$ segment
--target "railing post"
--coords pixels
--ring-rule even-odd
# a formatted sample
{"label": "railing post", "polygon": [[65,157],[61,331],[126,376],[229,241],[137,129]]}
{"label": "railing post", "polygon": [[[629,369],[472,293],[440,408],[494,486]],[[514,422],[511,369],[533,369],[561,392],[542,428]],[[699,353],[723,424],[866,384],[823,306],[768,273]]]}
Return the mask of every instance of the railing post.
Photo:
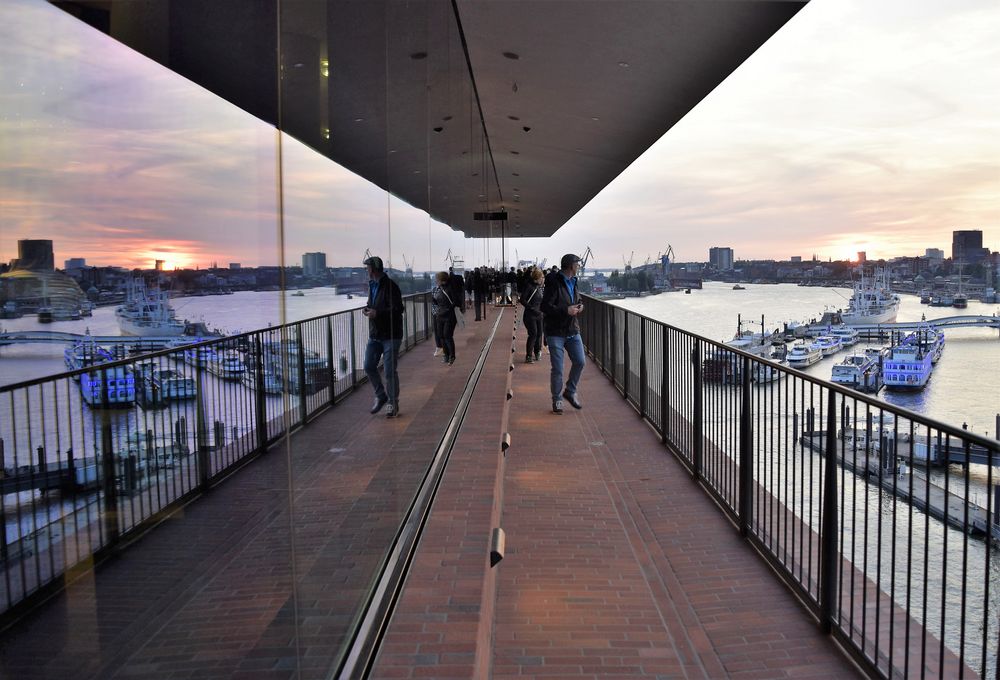
{"label": "railing post", "polygon": [[264,368],[263,345],[259,334],[255,334],[253,341],[253,355],[255,375],[255,403],[257,447],[262,454],[266,449],[269,437],[266,407],[266,391],[264,375]]}
{"label": "railing post", "polygon": [[306,422],[307,409],[306,390],[305,355],[304,346],[304,337],[302,331],[302,327],[301,322],[296,325],[296,336],[298,340],[297,361],[298,361],[297,372],[299,392],[299,398],[300,424],[304,425]]}
{"label": "railing post", "polygon": [[825,634],[831,633],[837,594],[836,589],[837,552],[838,538],[836,452],[837,439],[836,434],[836,391],[828,389],[826,436],[824,451],[824,480],[823,489],[821,542],[820,621],[821,630]]}
{"label": "railing post", "polygon": [[646,417],[647,397],[647,378],[646,374],[647,370],[646,343],[646,321],[645,317],[640,317],[639,321],[640,329],[640,356],[639,377],[640,381],[639,392],[639,413],[640,417]]}
{"label": "railing post", "polygon": [[351,384],[352,388],[357,385],[357,372],[356,368],[357,364],[356,341],[356,322],[354,310],[349,311],[350,319],[350,342],[351,360],[350,364],[351,380]]}
{"label": "railing post", "polygon": [[660,323],[662,336],[662,354],[661,377],[660,403],[661,411],[661,440],[663,444],[667,444],[669,437],[669,427],[670,419],[669,396],[669,333],[666,325]]}
{"label": "railing post", "polygon": [[[118,524],[116,464],[111,421],[107,403],[101,403],[101,450],[102,488],[104,499],[104,522],[105,546],[113,546],[118,542],[120,535]],[[107,369],[102,372],[102,390],[106,390],[108,382]]]}
{"label": "railing post", "polygon": [[204,368],[200,348],[195,348],[196,368],[196,432],[197,458],[199,469],[199,483],[202,491],[208,490],[210,477],[207,426],[205,410],[205,401]]}
{"label": "railing post", "polygon": [[332,324],[332,319],[328,316],[326,320],[326,337],[328,365],[329,377],[328,375],[329,383],[328,391],[329,397],[329,403],[331,406],[335,404],[336,371],[335,366],[333,337]]}
{"label": "railing post", "polygon": [[[0,530],[0,560],[2,560],[5,569],[9,569],[8,554],[8,548],[6,528],[6,514],[4,508],[4,504],[0,502]],[[0,471],[6,470],[5,448],[4,439],[0,437]]]}
{"label": "railing post", "polygon": [[627,310],[624,312],[625,318],[623,332],[623,397],[628,402],[629,394],[630,372],[629,332],[629,314]]}
{"label": "railing post", "polygon": [[696,480],[701,479],[703,474],[703,383],[701,351],[701,341],[696,339],[692,352],[693,384],[694,385],[692,430],[693,442],[693,475]]}
{"label": "railing post", "polygon": [[751,359],[745,355],[742,359],[740,433],[740,465],[739,488],[739,523],[741,535],[745,538],[749,535],[752,507],[752,481],[751,402]]}
{"label": "railing post", "polygon": [[608,335],[611,340],[611,384],[613,385],[618,382],[618,359],[617,355],[618,343],[618,337],[615,332],[615,308],[608,304],[608,316],[612,317],[608,325],[610,331]]}

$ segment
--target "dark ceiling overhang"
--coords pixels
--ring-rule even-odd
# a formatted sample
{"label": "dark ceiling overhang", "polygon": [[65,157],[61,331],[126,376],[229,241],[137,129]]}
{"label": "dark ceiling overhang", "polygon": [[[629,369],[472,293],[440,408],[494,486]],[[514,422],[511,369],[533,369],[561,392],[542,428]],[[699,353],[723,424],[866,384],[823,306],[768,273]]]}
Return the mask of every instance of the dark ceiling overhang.
{"label": "dark ceiling overhang", "polygon": [[506,236],[550,236],[727,77],[806,3],[798,0],[504,0],[408,0],[211,0],[79,0],[52,2],[122,42],[291,135],[355,173],[470,236],[499,235],[496,222],[475,222],[474,212],[507,209]]}

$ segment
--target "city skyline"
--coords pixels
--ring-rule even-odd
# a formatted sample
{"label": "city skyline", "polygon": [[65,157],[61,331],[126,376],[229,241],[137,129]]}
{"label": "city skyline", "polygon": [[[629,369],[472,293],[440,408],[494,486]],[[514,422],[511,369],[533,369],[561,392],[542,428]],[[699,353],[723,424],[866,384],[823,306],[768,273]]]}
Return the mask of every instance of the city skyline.
{"label": "city skyline", "polygon": [[[672,245],[678,261],[704,261],[711,246],[733,247],[737,259],[848,258],[863,250],[873,259],[922,254],[925,248],[949,249],[952,230],[979,229],[991,251],[1000,245],[1000,87],[1000,48],[992,38],[1000,28],[1000,8],[974,0],[948,4],[887,2],[874,7],[861,3],[814,0],[684,119],[549,239],[508,239],[507,258],[556,259],[563,252],[594,248],[596,267],[612,267],[633,249],[639,263]],[[499,259],[500,244],[469,240],[287,137],[282,138],[284,205],[283,233],[276,219],[275,130],[45,3],[15,0],[0,9],[0,130],[7,141],[0,170],[0,260],[13,259],[20,238],[53,238],[57,261],[80,256],[97,265],[112,257],[127,266],[147,266],[161,258],[169,268],[240,260],[247,266],[279,264],[279,243],[283,243],[286,265],[308,251],[327,251],[332,266],[357,264],[367,247],[402,269],[402,253],[421,270],[440,267],[449,248],[472,264]]]}

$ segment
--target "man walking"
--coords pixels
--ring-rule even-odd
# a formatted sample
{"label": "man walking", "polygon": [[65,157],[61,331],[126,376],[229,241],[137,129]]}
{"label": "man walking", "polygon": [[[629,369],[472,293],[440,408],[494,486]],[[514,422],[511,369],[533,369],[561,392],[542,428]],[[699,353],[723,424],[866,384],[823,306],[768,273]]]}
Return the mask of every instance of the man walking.
{"label": "man walking", "polygon": [[[399,349],[403,335],[403,304],[400,288],[384,272],[384,265],[380,257],[369,257],[365,262],[369,278],[369,294],[366,307],[361,311],[369,320],[369,340],[365,351],[364,370],[374,389],[375,399],[370,412],[375,415],[388,403],[386,415],[391,418],[399,416],[399,384],[397,366]],[[385,376],[385,387],[380,376],[378,364],[380,357],[383,361]]]}
{"label": "man walking", "polygon": [[[541,307],[544,317],[544,329],[547,340],[551,364],[550,385],[553,404],[552,411],[557,414],[563,414],[562,399],[566,400],[576,409],[583,408],[577,397],[577,389],[585,363],[585,355],[577,317],[583,310],[583,305],[578,300],[577,279],[581,258],[573,254],[565,254],[561,260],[561,272],[550,277],[546,282]],[[572,365],[564,388],[563,381],[564,350],[569,356]]]}

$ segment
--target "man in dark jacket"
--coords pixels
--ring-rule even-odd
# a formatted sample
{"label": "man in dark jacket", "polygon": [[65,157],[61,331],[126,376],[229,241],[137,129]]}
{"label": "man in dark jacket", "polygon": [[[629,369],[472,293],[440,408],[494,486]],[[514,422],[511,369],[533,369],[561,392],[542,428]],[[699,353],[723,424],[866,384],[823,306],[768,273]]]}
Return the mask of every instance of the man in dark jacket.
{"label": "man in dark jacket", "polygon": [[[583,408],[577,397],[577,389],[585,363],[585,354],[577,317],[583,310],[583,305],[579,301],[577,278],[581,259],[573,254],[565,254],[561,260],[561,272],[550,276],[546,282],[541,307],[544,318],[544,328],[550,355],[551,368],[550,383],[554,414],[562,414],[562,398],[577,409]],[[568,379],[563,387],[563,358],[564,350],[569,356],[572,364]]]}
{"label": "man in dark jacket", "polygon": [[[364,370],[374,388],[375,400],[370,412],[376,414],[388,403],[387,417],[399,416],[399,384],[397,367],[399,349],[403,336],[403,304],[400,288],[384,272],[384,265],[380,257],[370,257],[365,262],[369,278],[369,294],[366,306],[362,312],[369,320],[369,340],[365,352]],[[379,372],[378,364],[380,357],[384,361],[385,387]]]}

